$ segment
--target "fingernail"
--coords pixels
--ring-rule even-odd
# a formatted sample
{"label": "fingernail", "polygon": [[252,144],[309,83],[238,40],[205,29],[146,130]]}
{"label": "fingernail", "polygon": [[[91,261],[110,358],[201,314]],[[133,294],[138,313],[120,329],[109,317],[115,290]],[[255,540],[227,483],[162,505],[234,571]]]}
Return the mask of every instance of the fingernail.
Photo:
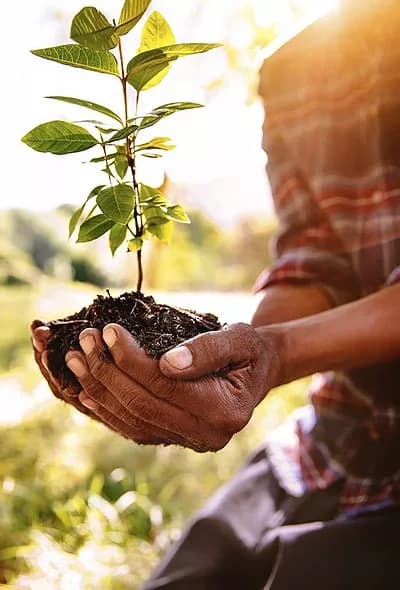
{"label": "fingernail", "polygon": [[85,354],[90,354],[93,350],[95,346],[95,341],[93,337],[89,335],[81,338],[80,339],[80,345]]}
{"label": "fingernail", "polygon": [[164,358],[174,367],[178,369],[185,369],[191,366],[193,361],[192,353],[188,347],[184,346],[180,346],[169,351],[164,354]]}
{"label": "fingernail", "polygon": [[91,410],[96,411],[98,408],[99,407],[97,403],[89,398],[84,398],[82,399],[80,398],[81,403],[87,408]]}
{"label": "fingernail", "polygon": [[103,338],[108,347],[112,347],[115,343],[117,339],[117,335],[116,331],[112,328],[108,327],[103,330]]}
{"label": "fingernail", "polygon": [[78,357],[74,357],[69,359],[68,359],[66,363],[70,370],[78,377],[82,377],[86,372],[86,368],[82,361],[77,358]]}

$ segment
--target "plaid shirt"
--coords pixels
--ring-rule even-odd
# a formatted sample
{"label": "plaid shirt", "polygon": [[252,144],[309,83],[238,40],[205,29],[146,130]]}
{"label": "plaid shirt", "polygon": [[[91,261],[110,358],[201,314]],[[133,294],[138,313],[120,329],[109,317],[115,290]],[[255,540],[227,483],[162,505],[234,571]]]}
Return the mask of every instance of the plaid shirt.
{"label": "plaid shirt", "polygon": [[[306,29],[265,60],[260,77],[260,94],[264,101],[266,114],[263,132],[263,146],[268,156],[267,168],[280,227],[275,243],[276,263],[257,280],[258,289],[281,283],[319,284],[336,306],[375,292],[400,280],[400,3],[396,0],[370,0],[357,15],[352,7],[321,19]],[[311,405],[274,433],[268,442],[272,460],[282,485],[294,495],[326,486],[340,478],[344,480],[341,509],[347,513],[373,509],[400,501],[400,359],[390,363],[345,372],[331,372],[314,376],[311,388]]]}

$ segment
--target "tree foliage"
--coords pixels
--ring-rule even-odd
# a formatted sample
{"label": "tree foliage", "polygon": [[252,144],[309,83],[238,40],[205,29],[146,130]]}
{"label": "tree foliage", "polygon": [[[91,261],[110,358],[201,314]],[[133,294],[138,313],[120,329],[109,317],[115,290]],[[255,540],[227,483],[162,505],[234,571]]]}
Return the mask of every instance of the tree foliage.
{"label": "tree foliage", "polygon": [[141,290],[143,275],[141,255],[144,241],[150,238],[168,242],[172,236],[173,223],[190,223],[189,219],[181,205],[169,202],[161,192],[140,182],[138,173],[139,157],[158,158],[174,147],[169,137],[154,136],[151,140],[142,141],[142,131],[158,124],[163,118],[185,110],[199,108],[204,105],[186,101],[179,101],[158,106],[147,113],[139,113],[140,94],[160,83],[168,73],[172,63],[180,58],[210,51],[220,45],[207,43],[176,43],[174,33],[161,13],[153,11],[143,24],[139,46],[134,56],[126,56],[123,46],[123,39],[140,21],[151,4],[151,0],[125,0],[118,18],[109,19],[94,6],[83,7],[72,20],[70,36],[75,43],[31,51],[36,56],[65,65],[117,77],[120,82],[122,115],[94,100],[65,96],[53,96],[47,97],[91,110],[105,119],[87,122],[91,129],[66,121],[50,121],[39,125],[23,136],[22,141],[37,151],[60,155],[79,152],[97,148],[101,155],[92,158],[91,162],[100,165],[107,178],[106,183],[92,189],[83,203],[72,215],[69,225],[70,236],[77,230],[77,242],[90,242],[108,233],[112,255],[125,243],[128,251],[136,252],[138,265],[137,291]]}

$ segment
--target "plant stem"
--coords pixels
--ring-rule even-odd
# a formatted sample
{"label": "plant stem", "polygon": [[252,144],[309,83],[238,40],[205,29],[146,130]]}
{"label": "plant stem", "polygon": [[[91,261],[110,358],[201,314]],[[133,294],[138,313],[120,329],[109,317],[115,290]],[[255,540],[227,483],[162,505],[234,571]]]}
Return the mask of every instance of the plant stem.
{"label": "plant stem", "polygon": [[108,161],[107,156],[106,146],[102,134],[100,134],[101,141],[101,145],[104,155],[105,165],[107,173],[109,180],[110,186],[112,186],[112,176],[110,168]]}
{"label": "plant stem", "polygon": [[[136,176],[136,160],[135,149],[136,137],[134,134],[132,139],[127,138],[127,143],[129,155],[128,157],[128,161],[132,176],[132,180],[135,194],[134,213],[134,217],[137,236],[140,237],[143,233],[143,226],[142,215],[140,210],[139,195],[139,189]],[[139,95],[139,91],[136,94],[136,99],[135,118],[137,117],[138,109]]]}
{"label": "plant stem", "polygon": [[142,249],[138,249],[136,253],[137,257],[138,273],[137,288],[137,292],[140,293],[141,291],[143,280],[143,275],[142,254]]}
{"label": "plant stem", "polygon": [[[135,133],[132,139],[126,138],[126,155],[131,173],[134,192],[134,211],[135,237],[140,238],[143,234],[143,225],[142,214],[140,210],[139,195],[139,188],[136,176],[135,142],[136,138]],[[118,44],[121,72],[121,79],[123,94],[125,125],[127,128],[129,119],[128,104],[127,79],[124,63],[121,39],[119,39]],[[142,252],[140,248],[137,252],[137,265],[138,271],[137,288],[137,292],[141,292],[143,280]],[[135,118],[138,112],[139,92],[136,92],[136,103]]]}
{"label": "plant stem", "polygon": [[125,124],[127,127],[129,118],[128,111],[128,106],[127,87],[127,83],[124,62],[121,39],[119,37],[118,43],[118,47],[120,63],[121,71],[121,80],[123,92],[124,112],[125,120]]}
{"label": "plant stem", "polygon": [[[142,254],[142,250],[141,248],[136,251],[137,260],[138,272],[137,288],[137,292],[140,293],[141,291],[143,280],[143,275]],[[134,238],[138,237],[136,235],[129,226],[129,224],[126,225],[128,231],[129,231]]]}

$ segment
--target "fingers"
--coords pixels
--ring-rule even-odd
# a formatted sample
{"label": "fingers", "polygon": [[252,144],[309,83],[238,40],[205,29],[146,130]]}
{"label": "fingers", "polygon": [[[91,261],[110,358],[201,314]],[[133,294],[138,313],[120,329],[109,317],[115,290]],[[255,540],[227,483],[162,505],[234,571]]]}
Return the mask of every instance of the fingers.
{"label": "fingers", "polygon": [[168,431],[153,426],[134,416],[105,387],[91,375],[85,356],[76,352],[71,352],[66,355],[66,360],[69,367],[79,379],[83,389],[79,396],[79,401],[102,421],[125,436],[138,443],[147,444],[154,444],[158,443],[169,444],[173,443],[182,444],[184,440],[180,437],[171,435]]}
{"label": "fingers", "polygon": [[141,348],[137,342],[129,332],[121,326],[117,324],[108,324],[103,331],[103,338],[106,343],[116,365],[125,373],[137,379],[142,375],[143,381],[146,384],[153,374],[158,371],[158,361],[152,358]]}
{"label": "fingers", "polygon": [[[61,385],[54,377],[48,367],[48,361],[46,348],[52,331],[40,320],[34,320],[31,325],[32,341],[34,352],[34,358],[42,375],[47,382],[52,392],[56,397],[76,406],[76,399],[81,389],[77,387],[71,387],[63,389]],[[82,411],[81,407],[77,408]]]}
{"label": "fingers", "polygon": [[[130,333],[122,327],[117,324],[108,324],[103,331],[103,338],[107,345],[110,353],[116,366],[123,372],[139,383],[148,390],[155,393],[159,398],[166,399],[170,402],[180,406],[179,399],[182,395],[182,391],[177,391],[177,382],[167,378],[159,371],[159,361],[152,358],[142,349]],[[187,398],[184,406],[191,412],[190,405]]]}
{"label": "fingers", "polygon": [[[171,435],[175,435],[185,441],[185,445],[198,450],[217,450],[226,444],[225,437],[195,416],[155,396],[148,390],[121,370],[114,362],[108,360],[101,337],[97,330],[87,329],[82,332],[80,338],[81,347],[85,353],[86,366],[76,367],[70,367],[79,380],[84,390],[94,386],[92,379],[101,383],[112,396],[124,409],[126,420],[138,419],[153,427],[166,431]],[[113,403],[111,396],[107,395],[103,400],[104,406],[109,412]]]}
{"label": "fingers", "polygon": [[41,326],[45,325],[45,324],[42,320],[36,319],[31,322],[30,328],[32,332],[37,328]]}
{"label": "fingers", "polygon": [[[128,439],[140,444],[167,444],[173,441],[168,441],[167,437],[158,436],[154,433],[148,431],[144,428],[136,428],[133,424],[126,422],[119,418],[115,411],[110,411],[103,406],[88,395],[87,391],[82,391],[79,397],[79,400],[82,405],[90,409],[90,415],[107,426],[114,431]],[[96,399],[99,400],[99,394],[97,391],[96,395]]]}
{"label": "fingers", "polygon": [[227,369],[245,366],[250,363],[254,355],[254,339],[255,332],[253,328],[246,324],[234,324],[222,330],[202,334],[167,352],[160,358],[160,369],[163,374],[174,379],[198,379],[206,375],[214,374]]}
{"label": "fingers", "polygon": [[74,405],[74,401],[78,396],[81,390],[79,384],[63,388],[59,382],[52,374],[48,367],[47,351],[46,351],[40,355],[40,359],[38,363],[39,368],[43,376],[47,382],[51,390],[56,397]]}
{"label": "fingers", "polygon": [[[171,432],[179,434],[176,430],[177,419],[176,414],[178,410],[165,402],[156,398],[130,377],[121,371],[114,363],[107,360],[100,335],[96,330],[88,329],[81,333],[80,343],[85,355],[86,363],[79,368],[79,372],[74,372],[85,390],[93,386],[93,379],[103,385],[108,391],[112,392],[112,396],[123,407],[126,414],[149,424],[166,429]],[[112,400],[104,400],[108,410]],[[193,417],[188,416],[188,420],[194,420]],[[72,367],[72,371],[76,371],[76,367]]]}
{"label": "fingers", "polygon": [[47,367],[47,356],[46,352],[41,353],[35,349],[35,359],[38,365],[40,371],[42,375],[47,382],[53,394],[58,398],[63,399],[61,392],[61,388],[60,386],[53,377]]}
{"label": "fingers", "polygon": [[[167,378],[160,371],[159,362],[145,353],[128,331],[116,324],[110,324],[103,330],[103,337],[117,367],[147,390],[171,404],[197,416],[202,416],[205,421],[212,422],[209,418],[214,414],[217,406],[223,402],[226,396],[223,383],[217,383],[215,377],[207,377],[198,382],[192,381],[186,383]],[[216,395],[217,388],[220,395]]]}
{"label": "fingers", "polygon": [[174,436],[166,431],[154,427],[130,415],[126,410],[107,390],[97,383],[96,388],[96,394],[92,393],[93,397],[89,397],[89,393],[85,390],[79,396],[80,402],[87,407],[89,407],[96,418],[123,436],[139,444],[181,444],[185,441],[180,437]]}
{"label": "fingers", "polygon": [[[47,345],[48,340],[51,334],[51,332],[49,328],[43,325],[38,326],[37,324],[38,320],[32,323],[31,329],[32,335],[32,342],[34,347],[36,351],[40,352],[44,351]],[[32,328],[35,325],[38,327]]]}

